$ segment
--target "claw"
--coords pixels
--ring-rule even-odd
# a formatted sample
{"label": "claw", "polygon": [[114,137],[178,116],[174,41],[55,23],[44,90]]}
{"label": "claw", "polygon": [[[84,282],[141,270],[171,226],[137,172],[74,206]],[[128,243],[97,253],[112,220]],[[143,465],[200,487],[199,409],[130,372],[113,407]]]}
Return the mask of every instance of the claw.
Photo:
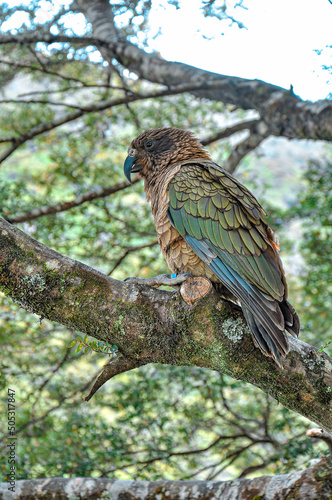
{"label": "claw", "polygon": [[135,284],[140,284],[152,286],[157,288],[161,286],[168,286],[178,288],[184,281],[193,276],[189,273],[182,273],[177,275],[176,274],[168,275],[165,274],[150,278],[142,278],[130,277],[125,279],[124,281]]}

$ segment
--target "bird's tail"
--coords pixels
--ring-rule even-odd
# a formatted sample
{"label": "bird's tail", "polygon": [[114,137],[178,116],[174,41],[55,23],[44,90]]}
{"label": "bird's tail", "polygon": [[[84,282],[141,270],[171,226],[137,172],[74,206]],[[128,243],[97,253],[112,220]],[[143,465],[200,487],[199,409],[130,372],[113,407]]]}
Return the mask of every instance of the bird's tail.
{"label": "bird's tail", "polygon": [[289,350],[289,344],[287,335],[285,331],[286,330],[294,337],[298,337],[299,334],[300,324],[299,318],[293,306],[285,299],[279,306],[284,319],[284,329],[280,329],[280,325],[275,325],[273,337],[266,330],[266,329],[255,315],[243,304],[241,304],[242,309],[248,325],[250,329],[255,346],[259,348],[265,355],[273,358],[280,368],[283,368],[282,357],[285,357]]}

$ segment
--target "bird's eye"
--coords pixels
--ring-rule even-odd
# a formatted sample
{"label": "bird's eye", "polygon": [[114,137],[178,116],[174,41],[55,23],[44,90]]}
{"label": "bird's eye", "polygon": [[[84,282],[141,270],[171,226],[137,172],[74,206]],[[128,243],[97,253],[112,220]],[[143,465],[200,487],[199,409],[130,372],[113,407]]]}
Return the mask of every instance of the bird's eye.
{"label": "bird's eye", "polygon": [[155,142],[151,140],[147,140],[149,141],[146,141],[145,145],[146,149],[151,149],[153,147],[154,143]]}

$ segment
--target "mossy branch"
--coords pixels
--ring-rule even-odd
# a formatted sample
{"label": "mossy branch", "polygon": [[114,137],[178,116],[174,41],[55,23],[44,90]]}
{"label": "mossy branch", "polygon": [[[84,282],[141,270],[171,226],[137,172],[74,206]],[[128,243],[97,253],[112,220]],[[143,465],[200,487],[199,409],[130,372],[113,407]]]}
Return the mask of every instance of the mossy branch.
{"label": "mossy branch", "polygon": [[205,297],[191,305],[187,304],[180,295],[139,284],[117,281],[81,263],[64,256],[38,242],[4,220],[0,218],[0,285],[3,292],[28,311],[62,324],[106,342],[117,345],[122,356],[133,361],[127,364],[129,368],[151,362],[178,365],[193,365],[213,369],[257,386],[287,407],[309,418],[328,432],[332,432],[332,413],[331,409],[332,389],[332,361],[326,354],[298,340],[290,338],[291,350],[284,363],[284,370],[279,369],[275,363],[261,354],[254,346],[240,308],[222,300],[213,288]]}

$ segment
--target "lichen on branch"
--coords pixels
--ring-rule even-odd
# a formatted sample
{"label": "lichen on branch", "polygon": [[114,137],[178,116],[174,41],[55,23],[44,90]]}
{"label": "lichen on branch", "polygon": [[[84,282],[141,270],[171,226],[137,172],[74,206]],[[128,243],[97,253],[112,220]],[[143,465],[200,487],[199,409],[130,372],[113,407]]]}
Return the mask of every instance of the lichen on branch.
{"label": "lichen on branch", "polygon": [[329,357],[315,348],[298,340],[290,338],[290,352],[285,360],[283,371],[275,363],[264,356],[254,346],[240,308],[229,302],[223,301],[213,287],[204,297],[192,304],[185,302],[180,294],[152,288],[146,285],[117,281],[79,262],[62,255],[35,240],[4,220],[0,218],[0,285],[3,292],[28,311],[62,324],[106,342],[117,345],[120,354],[126,361],[120,363],[120,372],[150,362],[167,364],[199,366],[219,371],[241,380],[254,384],[289,408],[300,413],[318,424],[328,432],[332,431],[331,401],[332,397],[332,363]]}

